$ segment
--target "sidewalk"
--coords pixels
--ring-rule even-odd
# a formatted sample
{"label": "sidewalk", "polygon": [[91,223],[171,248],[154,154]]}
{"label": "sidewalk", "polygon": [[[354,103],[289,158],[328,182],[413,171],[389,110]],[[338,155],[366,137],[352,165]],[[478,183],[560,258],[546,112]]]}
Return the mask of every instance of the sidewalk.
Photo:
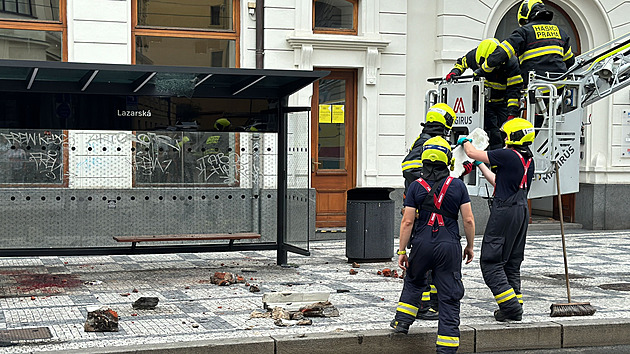
{"label": "sidewalk", "polygon": [[[345,257],[345,241],[312,241],[310,258],[289,253],[289,261],[294,267],[276,267],[274,251],[121,256],[0,258],[0,344],[4,353],[26,353],[42,351],[75,352],[132,352],[173,353],[178,352],[231,353],[365,353],[434,352],[437,322],[417,321],[408,336],[390,333],[389,327],[402,286],[402,279],[386,278],[375,273],[384,268],[397,269],[395,262],[361,264],[356,275],[350,275],[351,266]],[[505,324],[494,321],[492,314],[496,307],[492,295],[483,282],[478,261],[481,236],[477,236],[474,262],[462,268],[466,293],[461,306],[461,352],[630,344],[630,256],[630,231],[601,231],[567,230],[572,302],[589,302],[597,308],[596,315],[585,317],[549,318],[550,304],[566,302],[561,240],[557,232],[533,231],[529,233],[522,273],[525,312],[522,323]],[[273,292],[330,292],[330,302],[339,309],[340,317],[314,318],[311,326],[278,327],[268,318],[250,319],[250,312],[262,308],[262,293]],[[88,333],[83,330],[88,306],[109,306],[120,315],[119,333]],[[210,277],[219,270],[242,274],[249,283],[261,286],[261,293],[251,293],[244,284],[221,287],[210,283]],[[161,300],[155,310],[134,310],[131,304],[141,296],[156,296]],[[29,330],[22,340],[7,340],[5,330],[43,328],[34,334]],[[617,284],[612,286],[626,291],[603,289],[602,284]]]}

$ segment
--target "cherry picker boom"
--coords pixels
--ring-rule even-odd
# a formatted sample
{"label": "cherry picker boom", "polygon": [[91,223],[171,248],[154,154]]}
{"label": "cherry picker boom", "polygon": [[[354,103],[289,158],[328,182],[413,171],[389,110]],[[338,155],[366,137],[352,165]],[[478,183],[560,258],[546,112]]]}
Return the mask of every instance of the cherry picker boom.
{"label": "cherry picker boom", "polygon": [[[577,57],[574,65],[561,75],[549,73],[544,76],[530,72],[524,102],[527,118],[536,128],[536,137],[532,147],[535,163],[535,177],[528,197],[535,198],[557,195],[554,165],[558,163],[561,189],[562,194],[578,192],[579,188],[580,137],[583,126],[590,123],[586,121],[586,110],[588,106],[617,92],[630,85],[630,33],[605,43]],[[427,80],[437,84],[437,88],[427,91],[425,98],[425,109],[438,102],[444,102],[452,106],[457,116],[453,129],[453,141],[457,141],[458,136],[467,135],[476,128],[483,128],[483,119],[484,105],[489,94],[484,78],[475,78],[471,76],[459,76],[452,82],[447,82],[440,78]],[[470,194],[485,197],[494,190],[478,171],[467,176],[465,180]]]}

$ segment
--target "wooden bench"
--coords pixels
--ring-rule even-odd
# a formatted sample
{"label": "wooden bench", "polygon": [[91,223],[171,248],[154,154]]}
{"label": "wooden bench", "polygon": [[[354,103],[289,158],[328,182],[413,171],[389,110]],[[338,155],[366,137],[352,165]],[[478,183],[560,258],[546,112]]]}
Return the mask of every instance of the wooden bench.
{"label": "wooden bench", "polygon": [[223,234],[182,234],[160,235],[123,236],[115,236],[112,238],[118,242],[132,242],[132,250],[135,250],[137,243],[142,242],[173,241],[188,241],[211,240],[229,240],[229,248],[233,245],[235,240],[250,239],[260,239],[261,235],[256,233],[225,233]]}

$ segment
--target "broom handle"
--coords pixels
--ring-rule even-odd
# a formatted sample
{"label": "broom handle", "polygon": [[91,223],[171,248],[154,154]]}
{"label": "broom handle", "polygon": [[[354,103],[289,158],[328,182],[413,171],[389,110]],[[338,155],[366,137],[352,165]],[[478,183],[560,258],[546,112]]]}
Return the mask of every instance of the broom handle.
{"label": "broom handle", "polygon": [[566,285],[568,301],[568,303],[571,303],[571,298],[569,280],[568,267],[566,247],[564,228],[564,224],[563,215],[561,195],[560,186],[559,169],[557,161],[554,162],[555,166],[556,182],[557,188],[557,196],[560,221],[561,232],[563,253],[564,264]]}

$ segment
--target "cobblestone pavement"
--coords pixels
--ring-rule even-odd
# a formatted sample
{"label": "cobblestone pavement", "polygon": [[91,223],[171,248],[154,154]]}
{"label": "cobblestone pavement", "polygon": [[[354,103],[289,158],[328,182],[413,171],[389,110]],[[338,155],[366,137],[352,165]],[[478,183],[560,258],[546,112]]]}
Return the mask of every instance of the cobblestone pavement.
{"label": "cobblestone pavement", "polygon": [[[52,338],[3,343],[2,352],[11,353],[164,343],[287,334],[379,329],[386,329],[393,316],[402,285],[402,279],[386,278],[376,274],[379,269],[396,267],[394,261],[382,263],[362,263],[356,275],[350,275],[351,266],[345,256],[345,240],[311,242],[311,257],[289,254],[290,267],[275,266],[275,251],[152,255],[0,258],[0,330],[45,327],[51,331]],[[570,276],[573,302],[588,301],[599,310],[591,318],[630,318],[630,292],[601,288],[605,284],[626,284],[626,290],[630,290],[630,231],[598,231],[572,230],[567,234]],[[549,321],[549,305],[566,301],[561,241],[557,232],[532,232],[528,237],[525,261],[522,268],[525,309],[523,324]],[[250,312],[262,308],[262,293],[275,291],[290,292],[330,292],[330,301],[339,309],[341,316],[334,318],[314,318],[312,326],[276,327],[271,319],[262,318],[250,319]],[[462,302],[462,325],[493,323],[492,313],[496,307],[492,295],[482,280],[478,259],[481,236],[477,236],[474,262],[462,268],[466,294]],[[108,306],[120,315],[120,331],[109,333],[87,333],[83,329],[88,307],[97,305]],[[216,271],[227,271],[243,275],[249,283],[261,286],[261,293],[251,293],[244,284],[220,287],[210,283],[210,278]],[[161,300],[155,310],[134,310],[131,304],[141,296],[156,296]],[[435,327],[437,322],[418,321],[413,325]]]}

